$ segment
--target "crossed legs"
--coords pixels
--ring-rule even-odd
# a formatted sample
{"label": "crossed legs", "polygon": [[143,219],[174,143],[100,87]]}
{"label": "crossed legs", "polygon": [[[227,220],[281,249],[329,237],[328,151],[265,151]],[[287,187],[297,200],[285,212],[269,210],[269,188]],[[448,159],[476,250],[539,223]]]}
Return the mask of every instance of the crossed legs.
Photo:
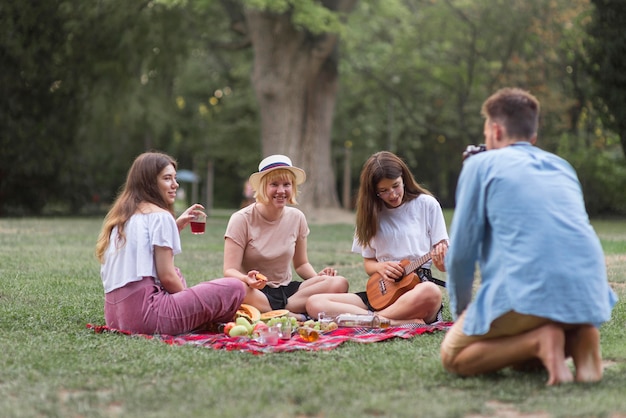
{"label": "crossed legs", "polygon": [[[377,312],[379,316],[390,320],[392,327],[408,323],[433,323],[441,306],[442,297],[441,290],[433,282],[423,282],[401,296],[391,305]],[[309,315],[316,318],[319,312],[366,314],[369,310],[361,298],[356,293],[340,293],[336,294],[318,294],[310,296],[306,304],[306,309]]]}

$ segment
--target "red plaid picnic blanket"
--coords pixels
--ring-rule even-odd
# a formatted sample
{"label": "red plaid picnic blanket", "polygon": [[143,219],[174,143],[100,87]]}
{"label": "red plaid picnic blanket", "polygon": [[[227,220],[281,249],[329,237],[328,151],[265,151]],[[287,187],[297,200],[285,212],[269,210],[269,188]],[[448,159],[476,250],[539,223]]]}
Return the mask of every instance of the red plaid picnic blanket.
{"label": "red plaid picnic blanket", "polygon": [[408,339],[418,335],[440,331],[446,331],[453,324],[449,322],[440,322],[432,325],[408,325],[383,329],[357,328],[342,328],[320,335],[319,339],[313,342],[307,342],[296,333],[288,340],[280,340],[276,345],[266,345],[253,338],[245,337],[230,337],[222,333],[190,333],[173,336],[161,334],[150,335],[146,334],[135,334],[127,331],[110,328],[105,325],[99,325],[87,324],[87,328],[92,330],[96,333],[108,332],[157,340],[172,345],[184,345],[188,344],[220,350],[235,351],[241,351],[255,354],[285,352],[290,352],[300,350],[313,351],[334,349],[344,342],[349,341],[364,343],[370,343],[382,341],[393,338],[399,338]]}

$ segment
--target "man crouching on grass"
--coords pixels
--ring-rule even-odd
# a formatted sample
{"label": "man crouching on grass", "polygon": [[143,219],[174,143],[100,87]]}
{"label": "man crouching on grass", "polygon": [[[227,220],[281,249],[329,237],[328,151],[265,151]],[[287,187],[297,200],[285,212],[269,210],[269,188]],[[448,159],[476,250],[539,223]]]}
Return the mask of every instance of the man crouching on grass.
{"label": "man crouching on grass", "polygon": [[[563,159],[536,147],[540,103],[528,92],[515,88],[505,88],[490,96],[482,106],[486,150],[466,159],[458,181],[455,211],[451,228],[451,244],[445,261],[451,309],[456,321],[442,341],[441,356],[444,369],[462,376],[490,373],[508,367],[523,369],[540,361],[548,373],[547,386],[568,382],[596,382],[602,379],[599,325],[609,320],[617,298],[608,283],[602,246],[590,223],[585,207],[580,184],[573,168]],[[481,281],[475,299],[471,300],[476,262],[479,266]],[[576,371],[574,377],[565,361],[571,355]]]}

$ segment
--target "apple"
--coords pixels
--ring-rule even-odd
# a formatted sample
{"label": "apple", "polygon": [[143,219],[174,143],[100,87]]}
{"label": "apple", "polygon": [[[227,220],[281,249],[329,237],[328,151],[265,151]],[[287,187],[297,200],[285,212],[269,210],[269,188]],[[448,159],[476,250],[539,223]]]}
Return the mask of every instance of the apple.
{"label": "apple", "polygon": [[243,325],[236,325],[231,328],[229,332],[229,336],[234,337],[243,336],[247,336],[248,334],[248,329]]}
{"label": "apple", "polygon": [[225,324],[223,330],[224,334],[229,335],[230,331],[236,324],[236,323],[231,321]]}
{"label": "apple", "polygon": [[245,327],[246,328],[248,333],[251,333],[253,329],[252,324],[244,317],[238,317],[236,320],[236,325],[240,325]]}

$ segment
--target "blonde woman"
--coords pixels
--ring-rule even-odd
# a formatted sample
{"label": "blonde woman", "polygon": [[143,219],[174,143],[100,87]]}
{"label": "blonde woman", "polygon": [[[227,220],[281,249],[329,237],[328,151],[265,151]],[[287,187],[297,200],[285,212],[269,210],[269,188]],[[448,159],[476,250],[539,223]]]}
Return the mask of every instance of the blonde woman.
{"label": "blonde woman", "polygon": [[[343,277],[338,275],[335,269],[327,267],[318,272],[310,264],[307,254],[307,237],[310,231],[304,214],[298,209],[289,205],[295,205],[298,188],[306,179],[305,171],[293,166],[290,159],[283,155],[272,155],[262,160],[259,166],[259,171],[250,175],[249,182],[255,193],[255,202],[233,214],[230,219],[225,234],[224,259],[224,276],[237,278],[246,284],[247,291],[244,302],[255,306],[262,312],[279,309],[286,309],[295,314],[305,314],[306,302],[311,295],[322,293],[345,293],[348,289],[348,281]],[[292,264],[294,271],[304,280],[295,282],[292,276]]]}

